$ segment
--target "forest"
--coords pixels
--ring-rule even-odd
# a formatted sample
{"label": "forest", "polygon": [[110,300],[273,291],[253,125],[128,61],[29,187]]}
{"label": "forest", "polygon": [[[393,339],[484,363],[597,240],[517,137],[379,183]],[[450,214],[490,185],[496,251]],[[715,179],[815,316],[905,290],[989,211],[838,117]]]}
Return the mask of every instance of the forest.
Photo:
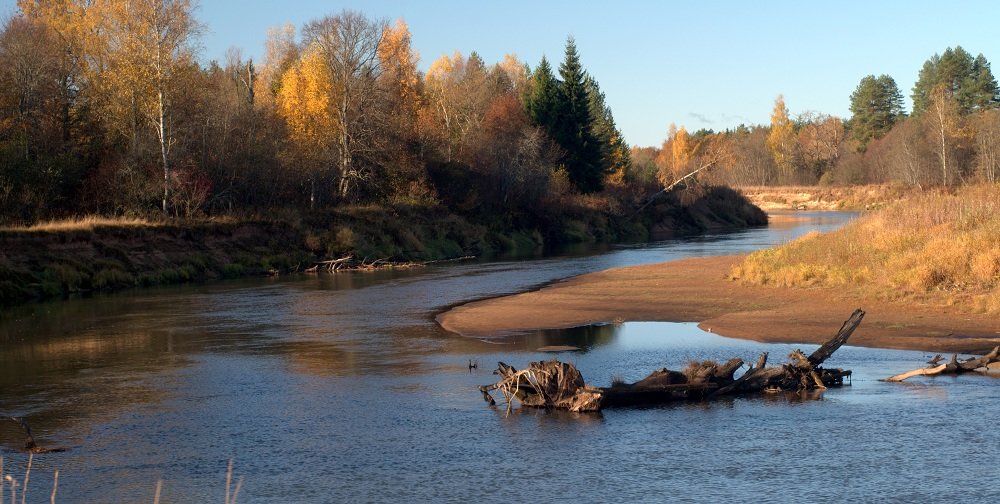
{"label": "forest", "polygon": [[912,90],[913,110],[906,113],[898,84],[888,75],[864,77],[849,97],[852,116],[847,120],[812,111],[791,116],[782,95],[776,98],[770,124],[692,132],[672,124],[661,147],[629,146],[617,127],[595,76],[588,74],[571,36],[557,67],[544,58],[533,66],[511,54],[492,64],[473,53],[440,56],[421,72],[407,24],[345,11],[295,27],[289,25],[269,31],[263,61],[254,61],[233,48],[223,61],[200,62],[197,47],[205,26],[194,17],[191,0],[18,0],[19,12],[5,21],[0,38],[0,225],[14,226],[79,215],[199,217],[217,215],[265,215],[275,209],[301,210],[358,206],[443,206],[462,215],[487,215],[514,223],[577,205],[623,215],[686,174],[700,170],[693,183],[733,186],[893,183],[921,187],[995,181],[1000,170],[1000,94],[988,60],[956,46],[927,59]]}

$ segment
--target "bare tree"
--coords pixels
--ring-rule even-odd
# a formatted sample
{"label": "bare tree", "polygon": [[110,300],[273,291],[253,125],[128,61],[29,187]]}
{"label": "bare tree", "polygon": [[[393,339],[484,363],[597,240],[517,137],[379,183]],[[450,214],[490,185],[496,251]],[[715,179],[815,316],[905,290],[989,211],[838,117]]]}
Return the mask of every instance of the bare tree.
{"label": "bare tree", "polygon": [[976,165],[979,178],[985,182],[996,183],[1000,174],[1000,110],[994,109],[981,112],[976,117]]}
{"label": "bare tree", "polygon": [[347,199],[353,186],[367,177],[366,165],[358,162],[359,158],[376,151],[374,138],[380,133],[380,122],[378,116],[384,102],[378,84],[378,78],[382,71],[378,54],[378,50],[387,22],[383,20],[371,21],[358,12],[344,10],[341,14],[309,23],[302,30],[304,46],[317,49],[325,61],[333,86],[334,117],[336,144],[337,193],[341,199]]}

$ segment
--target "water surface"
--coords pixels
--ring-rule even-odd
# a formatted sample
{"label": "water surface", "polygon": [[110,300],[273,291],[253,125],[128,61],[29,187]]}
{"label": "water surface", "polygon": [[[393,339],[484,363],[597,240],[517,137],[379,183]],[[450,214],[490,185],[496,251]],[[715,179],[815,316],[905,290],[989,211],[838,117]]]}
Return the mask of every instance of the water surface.
{"label": "water surface", "polygon": [[[612,267],[698,256],[743,252],[787,241],[808,231],[833,229],[851,215],[809,212],[778,221],[771,228],[570,254],[534,260],[457,264],[406,271],[256,279],[152,290],[29,306],[3,312],[0,327],[0,414],[27,416],[44,446],[66,446],[70,451],[36,457],[28,502],[47,502],[53,470],[60,469],[60,502],[151,502],[156,479],[164,479],[163,502],[222,502],[227,459],[236,458],[236,474],[245,477],[239,502],[521,502],[531,500],[578,502],[752,500],[771,501],[911,500],[959,496],[975,488],[977,501],[1000,497],[988,482],[998,472],[993,420],[1000,412],[996,380],[977,376],[917,380],[891,385],[876,380],[920,365],[928,354],[843,347],[828,364],[855,370],[853,385],[811,399],[784,395],[611,411],[595,415],[515,409],[511,416],[482,402],[475,386],[492,382],[491,370],[499,359],[518,367],[549,356],[534,349],[551,344],[574,344],[585,351],[557,355],[576,364],[590,383],[607,386],[615,375],[633,381],[660,367],[681,368],[690,360],[739,356],[750,362],[763,350],[776,362],[796,346],[744,342],[703,333],[693,324],[636,323],[533,333],[498,341],[469,340],[445,333],[432,320],[437,312],[455,303],[528,289],[561,278]],[[13,422],[0,422],[0,447],[8,469],[23,470],[26,456],[16,451],[20,434]]]}

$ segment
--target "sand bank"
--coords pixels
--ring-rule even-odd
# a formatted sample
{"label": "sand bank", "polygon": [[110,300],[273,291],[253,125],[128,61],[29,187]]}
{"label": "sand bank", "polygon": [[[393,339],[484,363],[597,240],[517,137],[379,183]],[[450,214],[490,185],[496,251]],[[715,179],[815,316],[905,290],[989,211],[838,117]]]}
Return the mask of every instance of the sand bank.
{"label": "sand bank", "polygon": [[990,316],[963,313],[957,308],[888,303],[876,300],[851,297],[835,289],[800,289],[748,286],[726,279],[729,271],[742,255],[688,259],[658,264],[611,269],[564,280],[539,290],[462,305],[439,315],[436,320],[447,330],[471,337],[498,337],[528,330],[573,327],[602,322],[627,321],[657,321],[698,322],[703,329],[727,336],[767,342],[820,343],[834,334],[855,308],[864,308],[868,315],[851,340],[851,345],[945,352],[979,352],[1000,344],[1000,322]]}

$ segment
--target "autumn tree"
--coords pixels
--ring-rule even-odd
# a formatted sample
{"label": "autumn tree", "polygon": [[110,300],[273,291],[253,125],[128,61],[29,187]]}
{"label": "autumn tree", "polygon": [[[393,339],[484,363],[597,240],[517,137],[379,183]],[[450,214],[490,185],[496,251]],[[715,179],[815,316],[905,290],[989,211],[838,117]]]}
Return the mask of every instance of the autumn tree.
{"label": "autumn tree", "polygon": [[151,127],[156,139],[163,178],[161,207],[163,212],[167,212],[171,185],[171,151],[177,141],[178,132],[175,127],[174,103],[185,91],[185,74],[192,70],[195,44],[201,26],[193,19],[191,0],[136,0],[127,2],[109,2],[101,12],[102,43],[99,54],[103,62],[98,80],[105,112],[118,129],[130,138],[133,146],[137,145],[141,122]]}
{"label": "autumn tree", "polygon": [[829,172],[838,159],[845,132],[843,123],[839,118],[821,114],[810,114],[799,116],[800,125],[797,140],[798,144],[797,149],[803,168],[808,171],[814,180],[820,180],[822,176]]}
{"label": "autumn tree", "polygon": [[1000,178],[1000,110],[995,109],[982,112],[976,115],[975,122],[976,171],[980,180],[991,183],[996,183]]}
{"label": "autumn tree", "polygon": [[70,189],[74,184],[79,164],[76,157],[71,155],[63,112],[68,104],[63,101],[60,83],[65,71],[55,34],[42,23],[22,17],[13,17],[7,21],[0,32],[0,214],[5,216],[0,222],[16,218],[31,220],[47,213],[64,202]]}
{"label": "autumn tree", "polygon": [[58,130],[53,138],[51,123],[58,113],[58,84],[60,73],[60,56],[54,34],[43,24],[21,17],[13,17],[6,22],[0,35],[0,109],[0,126],[3,139],[17,145],[24,160],[29,160],[41,150],[47,150],[46,145],[61,141]]}
{"label": "autumn tree", "polygon": [[935,151],[933,142],[929,142],[928,129],[922,120],[905,120],[899,122],[890,132],[880,139],[873,141],[865,153],[863,166],[838,166],[838,170],[851,169],[851,173],[841,175],[841,181],[848,183],[888,182],[897,181],[912,186],[921,187],[931,184],[939,178],[939,165],[935,166]]}
{"label": "autumn tree", "polygon": [[411,35],[408,27],[402,19],[398,19],[394,25],[385,27],[378,50],[379,63],[382,70],[379,85],[384,90],[387,110],[383,127],[387,140],[382,143],[384,147],[381,178],[386,182],[374,184],[393,194],[408,197],[416,197],[425,192],[420,163],[414,147],[418,142],[417,125],[422,89],[422,80],[417,69],[419,56],[411,47]]}
{"label": "autumn tree", "polygon": [[280,91],[281,81],[286,71],[298,60],[300,53],[300,48],[296,41],[296,31],[293,25],[289,23],[282,26],[269,28],[265,40],[265,50],[263,59],[257,70],[258,74],[254,84],[255,104],[274,107],[276,98]]}
{"label": "autumn tree", "polygon": [[955,142],[962,133],[960,106],[955,98],[948,91],[944,85],[938,87],[931,93],[930,102],[924,118],[928,126],[940,167],[940,183],[946,187],[951,184],[959,173],[953,156],[955,151]]}
{"label": "autumn tree", "polygon": [[913,88],[912,96],[914,116],[919,116],[931,109],[934,92],[942,92],[954,100],[958,114],[965,115],[978,111],[996,107],[1000,102],[1000,90],[990,68],[989,62],[980,54],[974,58],[959,45],[953,49],[949,47],[941,55],[935,54],[925,62],[918,75],[918,79]]}
{"label": "autumn tree", "polygon": [[770,132],[767,138],[767,145],[779,170],[786,178],[792,176],[795,170],[795,158],[796,136],[794,125],[790,118],[782,94],[776,98],[770,121]]}
{"label": "autumn tree", "polygon": [[478,144],[479,149],[475,161],[476,169],[495,182],[490,188],[484,187],[479,189],[487,194],[494,194],[494,212],[512,213],[519,210],[531,209],[537,205],[545,194],[551,174],[560,154],[558,147],[551,145],[551,141],[540,128],[532,126],[520,101],[512,91],[501,95],[493,100],[483,119],[483,139]]}
{"label": "autumn tree", "polygon": [[858,144],[858,150],[863,151],[872,140],[880,138],[890,131],[894,124],[900,119],[904,117],[903,106],[903,97],[894,80],[889,76],[884,74],[879,76],[869,75],[863,78],[850,98],[850,110],[852,114],[849,124],[851,136]]}
{"label": "autumn tree", "polygon": [[505,54],[502,60],[495,66],[499,71],[503,73],[510,84],[511,90],[516,96],[521,97],[528,91],[529,75],[528,66],[523,62],[519,60],[515,53],[510,54]]}
{"label": "autumn tree", "polygon": [[333,138],[335,149],[334,156],[336,195],[341,200],[347,200],[358,185],[368,179],[372,165],[372,155],[376,153],[381,133],[380,126],[384,118],[384,97],[378,82],[382,69],[378,51],[387,22],[373,21],[356,12],[344,11],[338,15],[307,23],[302,30],[303,44],[311,71],[326,73],[315,81],[325,95],[313,109],[327,109],[332,116],[325,122],[332,127],[324,132]]}
{"label": "autumn tree", "polygon": [[309,183],[309,208],[315,208],[317,178],[321,177],[324,170],[329,169],[336,155],[337,138],[335,133],[339,127],[334,100],[335,87],[332,74],[326,64],[326,60],[318,47],[309,47],[302,55],[283,75],[276,100],[278,112],[287,124],[288,135],[292,148],[288,155],[294,164],[299,166]]}
{"label": "autumn tree", "polygon": [[714,173],[722,172],[727,173],[727,183],[736,187],[763,186],[772,184],[777,179],[778,170],[775,164],[774,157],[767,146],[768,129],[764,127],[755,127],[751,128],[738,128],[727,135],[727,142],[732,153],[728,163]]}

